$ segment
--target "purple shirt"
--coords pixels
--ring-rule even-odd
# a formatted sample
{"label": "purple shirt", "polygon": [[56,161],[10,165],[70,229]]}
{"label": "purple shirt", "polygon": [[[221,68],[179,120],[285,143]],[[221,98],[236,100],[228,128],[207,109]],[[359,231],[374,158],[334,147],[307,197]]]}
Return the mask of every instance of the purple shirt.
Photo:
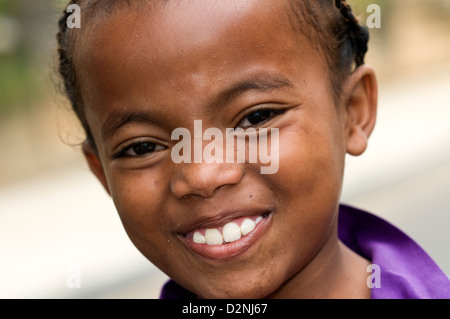
{"label": "purple shirt", "polygon": [[[380,218],[369,213],[344,205],[340,205],[338,227],[339,239],[351,249],[374,264],[379,266],[379,281],[375,281],[371,293],[371,299],[450,299],[450,280],[424,250],[405,234],[397,228]],[[170,279],[163,287],[160,295],[160,299],[194,299],[195,295],[180,286]],[[380,284],[378,289],[376,283]]]}

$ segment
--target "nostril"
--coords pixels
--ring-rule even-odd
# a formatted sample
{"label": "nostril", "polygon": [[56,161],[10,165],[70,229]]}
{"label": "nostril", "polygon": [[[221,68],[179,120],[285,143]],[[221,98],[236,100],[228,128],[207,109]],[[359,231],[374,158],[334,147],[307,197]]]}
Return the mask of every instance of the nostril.
{"label": "nostril", "polygon": [[178,166],[178,171],[174,176],[171,182],[171,192],[179,199],[187,199],[191,197],[198,197],[209,198],[213,196],[216,191],[224,186],[229,186],[238,184],[241,180],[243,175],[243,169],[241,164],[215,163],[183,163]]}

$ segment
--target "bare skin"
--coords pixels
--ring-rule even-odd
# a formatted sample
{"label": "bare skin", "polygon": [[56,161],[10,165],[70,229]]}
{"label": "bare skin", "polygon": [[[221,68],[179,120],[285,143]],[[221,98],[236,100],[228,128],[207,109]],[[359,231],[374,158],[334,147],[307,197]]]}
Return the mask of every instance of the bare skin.
{"label": "bare skin", "polygon": [[[145,11],[123,8],[109,15],[88,32],[77,48],[76,63],[88,120],[98,151],[85,144],[83,150],[91,169],[112,197],[129,238],[147,258],[174,280],[201,298],[370,298],[370,290],[366,285],[368,261],[351,251],[337,239],[337,215],[343,176],[345,154],[359,155],[364,152],[375,121],[377,94],[375,75],[369,66],[360,66],[343,84],[343,94],[336,106],[326,61],[309,43],[305,37],[296,33],[281,18],[285,9],[281,1],[245,1],[228,1],[220,4],[201,1],[169,2],[163,7],[153,7]],[[169,151],[177,141],[171,141],[171,132],[178,127],[193,129],[194,120],[202,119],[204,128],[213,127],[223,130],[240,126],[260,107],[284,112],[273,112],[255,128],[279,128],[280,154],[278,173],[270,175],[260,175],[260,163],[174,164]],[[237,217],[264,214],[264,222],[254,239],[237,255],[222,259],[206,258],[194,252],[186,242],[186,233],[198,227],[223,224]],[[144,142],[153,143],[154,148],[137,157],[135,144]],[[129,119],[121,125],[115,125],[120,117]]]}

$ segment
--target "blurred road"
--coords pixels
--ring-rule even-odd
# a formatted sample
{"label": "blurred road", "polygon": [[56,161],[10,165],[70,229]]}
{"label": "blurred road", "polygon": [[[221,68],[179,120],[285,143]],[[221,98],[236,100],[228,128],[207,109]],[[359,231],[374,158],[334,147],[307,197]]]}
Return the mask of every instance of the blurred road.
{"label": "blurred road", "polygon": [[[30,180],[9,185],[0,189],[0,298],[157,298],[166,276],[154,267],[134,248],[124,231],[110,199],[84,164],[81,162],[71,167],[59,170],[45,171]],[[446,67],[432,77],[389,88],[381,88],[378,123],[366,154],[358,158],[348,158],[343,194],[343,201],[366,209],[392,222],[414,238],[436,261],[446,273],[450,275],[450,195],[450,76],[450,67]],[[66,281],[74,275],[72,266],[78,266],[80,288],[69,288]]]}

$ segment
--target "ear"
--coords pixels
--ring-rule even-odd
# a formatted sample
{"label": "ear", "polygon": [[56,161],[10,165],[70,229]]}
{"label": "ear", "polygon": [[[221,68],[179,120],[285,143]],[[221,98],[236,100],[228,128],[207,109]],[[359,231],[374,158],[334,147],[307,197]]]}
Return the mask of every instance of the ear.
{"label": "ear", "polygon": [[363,64],[357,68],[350,76],[347,80],[344,86],[344,101],[347,119],[346,124],[346,152],[355,156],[361,155],[366,150],[369,138],[374,128],[376,120],[378,92],[376,77],[372,68]]}
{"label": "ear", "polygon": [[88,141],[84,141],[82,145],[82,150],[87,162],[90,169],[102,184],[108,194],[110,194],[110,191],[107,182],[106,176],[104,172],[103,167],[97,152],[91,145]]}

